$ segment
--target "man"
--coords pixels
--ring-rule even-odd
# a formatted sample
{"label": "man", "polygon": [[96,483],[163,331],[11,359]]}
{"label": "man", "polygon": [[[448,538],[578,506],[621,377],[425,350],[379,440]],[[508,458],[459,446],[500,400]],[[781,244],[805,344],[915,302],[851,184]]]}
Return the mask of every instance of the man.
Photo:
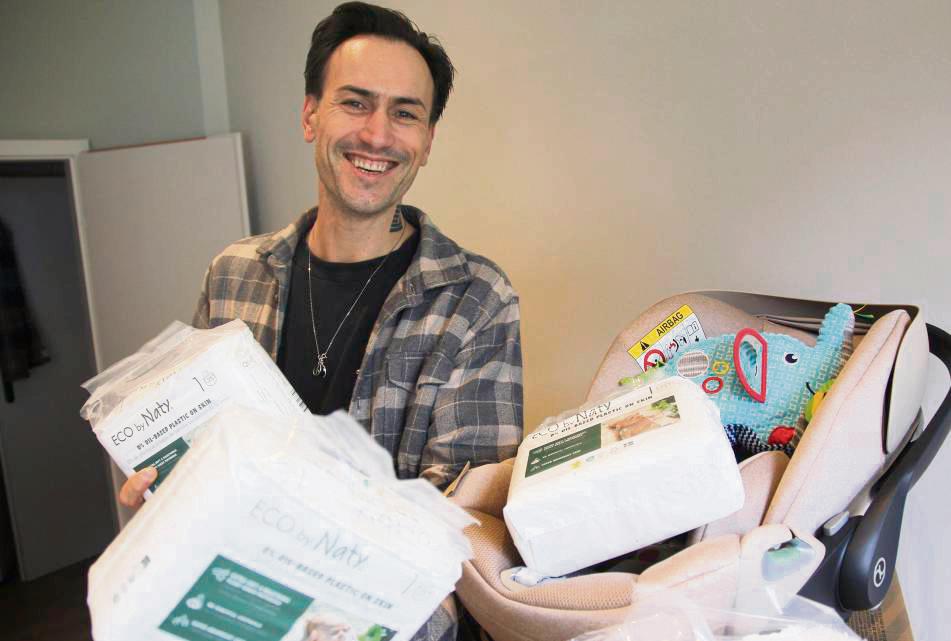
{"label": "man", "polygon": [[[420,211],[400,203],[419,170],[428,160],[436,125],[450,93],[454,70],[443,48],[398,12],[356,2],[343,4],[315,28],[305,70],[306,90],[302,119],[304,140],[313,144],[320,204],[284,230],[238,241],[216,257],[208,271],[194,321],[195,327],[213,327],[237,318],[244,320],[313,412],[326,413],[345,407],[391,454],[400,478],[424,477],[442,489],[470,462],[474,466],[513,456],[522,433],[522,395],[518,297],[503,272],[489,260],[459,248]],[[448,601],[419,633],[424,639],[453,636],[452,604]],[[120,501],[134,508],[155,476],[152,469],[131,476],[120,492]]]}

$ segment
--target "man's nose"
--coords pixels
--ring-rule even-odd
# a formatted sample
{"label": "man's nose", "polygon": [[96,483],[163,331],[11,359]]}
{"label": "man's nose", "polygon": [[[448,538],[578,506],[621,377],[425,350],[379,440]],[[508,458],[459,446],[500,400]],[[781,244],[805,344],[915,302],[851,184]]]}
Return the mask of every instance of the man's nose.
{"label": "man's nose", "polygon": [[389,147],[392,143],[392,125],[385,109],[380,108],[373,111],[367,116],[360,134],[362,141],[375,148],[384,148]]}

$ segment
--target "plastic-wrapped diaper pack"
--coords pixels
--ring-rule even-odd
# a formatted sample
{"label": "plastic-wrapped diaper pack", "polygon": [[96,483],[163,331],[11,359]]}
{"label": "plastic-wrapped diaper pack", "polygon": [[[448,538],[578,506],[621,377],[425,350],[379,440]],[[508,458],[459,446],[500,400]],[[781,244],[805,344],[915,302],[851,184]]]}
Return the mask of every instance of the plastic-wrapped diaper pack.
{"label": "plastic-wrapped diaper pack", "polygon": [[79,413],[90,422],[99,441],[126,475],[154,465],[159,473],[152,490],[162,483],[204,424],[217,413],[227,400],[236,399],[248,407],[285,416],[295,416],[307,412],[307,408],[244,323],[237,319],[214,329],[198,330],[176,321],[134,354],[115,364],[82,385],[91,395]]}
{"label": "plastic-wrapped diaper pack", "polygon": [[424,480],[396,480],[390,456],[354,420],[341,411],[326,418],[308,415],[288,419],[231,405],[214,416],[163,486],[110,545],[90,570],[88,602],[96,641],[151,641],[184,639],[188,641],[403,641],[410,639],[454,586],[471,551],[462,529],[474,521]]}
{"label": "plastic-wrapped diaper pack", "polygon": [[718,410],[698,385],[679,377],[670,377],[640,388],[626,388],[607,398],[548,420],[525,438],[518,450],[504,514],[505,522],[527,568],[546,577],[563,575],[647,546],[731,514],[743,507],[744,491],[734,455],[720,423]]}
{"label": "plastic-wrapped diaper pack", "polygon": [[766,586],[740,591],[734,607],[711,606],[704,597],[689,600],[669,590],[655,592],[633,606],[628,619],[621,624],[575,637],[573,641],[861,641],[860,637],[847,626],[835,611],[828,607],[800,596],[776,591]]}

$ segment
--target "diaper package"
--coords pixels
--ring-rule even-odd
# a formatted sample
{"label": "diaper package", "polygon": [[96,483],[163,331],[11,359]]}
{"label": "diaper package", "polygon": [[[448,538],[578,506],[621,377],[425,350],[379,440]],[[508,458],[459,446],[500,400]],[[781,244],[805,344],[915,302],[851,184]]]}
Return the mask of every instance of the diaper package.
{"label": "diaper package", "polygon": [[278,417],[231,405],[213,417],[162,487],[143,507],[90,569],[88,601],[96,641],[224,641],[407,641],[452,590],[471,551],[462,529],[475,521],[423,479],[396,480],[390,456],[349,415]]}
{"label": "diaper package", "polygon": [[115,364],[82,385],[91,395],[80,411],[81,416],[89,421],[98,439],[126,476],[151,465],[157,467],[158,475],[150,490],[158,487],[188,448],[201,427],[215,415],[227,400],[237,399],[246,406],[285,416],[294,416],[307,412],[307,408],[244,323],[237,319],[214,329],[198,330],[179,322],[174,323],[134,354]]}
{"label": "diaper package", "polygon": [[527,568],[546,577],[563,575],[647,546],[731,514],[743,507],[744,491],[734,455],[720,423],[718,410],[697,385],[680,377],[670,377],[639,388],[627,388],[603,400],[546,421],[537,430],[526,436],[518,451],[504,513],[505,522]]}

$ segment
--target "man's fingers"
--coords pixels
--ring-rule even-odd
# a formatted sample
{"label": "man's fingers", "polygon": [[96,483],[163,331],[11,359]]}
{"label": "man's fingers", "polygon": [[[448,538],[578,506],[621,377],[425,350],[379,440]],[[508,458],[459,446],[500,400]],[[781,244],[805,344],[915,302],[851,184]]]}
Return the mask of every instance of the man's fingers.
{"label": "man's fingers", "polygon": [[157,470],[153,467],[149,467],[129,477],[123,485],[119,493],[119,502],[126,507],[135,508],[142,504],[145,491],[150,487],[157,477]]}

